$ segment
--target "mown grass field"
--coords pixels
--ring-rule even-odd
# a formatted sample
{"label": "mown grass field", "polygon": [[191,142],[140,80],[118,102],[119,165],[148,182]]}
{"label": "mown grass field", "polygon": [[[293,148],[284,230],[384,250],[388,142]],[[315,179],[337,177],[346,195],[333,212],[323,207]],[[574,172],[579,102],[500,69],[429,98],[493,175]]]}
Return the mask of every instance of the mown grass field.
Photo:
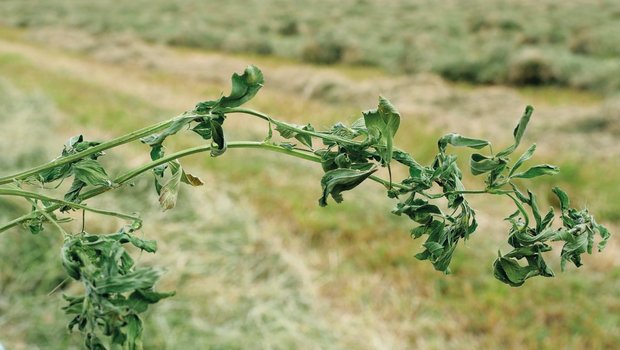
{"label": "mown grass field", "polygon": [[28,1],[3,1],[0,6],[2,24],[26,28],[58,26],[78,28],[96,34],[128,32],[152,42],[222,51],[273,55],[321,64],[338,63],[377,66],[392,72],[433,72],[452,80],[480,83],[547,84],[611,92],[620,89],[620,49],[616,39],[620,34],[620,5],[614,0],[599,1],[581,0],[568,2],[555,0],[501,1],[446,1],[438,6],[435,1],[419,0],[370,1],[366,0],[320,0],[311,4],[278,0],[213,2],[186,0],[173,2],[141,0],[121,3],[114,1],[77,2],[65,0],[51,0],[40,3]]}
{"label": "mown grass field", "polygon": [[[388,212],[393,204],[384,198],[382,187],[366,184],[363,191],[346,193],[344,204],[318,208],[320,169],[315,165],[258,152],[230,152],[218,159],[197,155],[184,161],[185,166],[205,180],[205,187],[181,192],[179,207],[165,214],[158,211],[150,177],[139,179],[131,189],[106,195],[93,204],[140,212],[148,219],[143,234],[160,242],[160,251],[154,258],[143,254],[139,262],[168,267],[160,289],[177,291],[177,296],[152,308],[147,319],[146,349],[206,348],[221,349],[447,349],[477,348],[610,349],[620,347],[620,278],[618,239],[612,239],[606,252],[586,259],[584,267],[559,274],[558,259],[553,260],[557,278],[533,280],[516,290],[493,279],[491,265],[498,247],[505,247],[507,203],[491,203],[472,198],[481,220],[481,230],[456,253],[452,276],[443,276],[413,257],[421,245],[408,237],[409,226]],[[67,50],[67,42],[53,35],[42,41],[38,31],[0,30],[0,79],[1,164],[3,174],[53,158],[67,138],[81,132],[92,139],[104,139],[174,115],[228,89],[228,76],[253,61],[266,71],[267,85],[251,106],[293,122],[310,122],[323,128],[338,120],[352,121],[364,110],[373,106],[380,91],[392,99],[404,114],[398,144],[425,162],[435,153],[436,136],[450,131],[505,140],[524,105],[535,99],[537,113],[527,142],[538,141],[541,161],[557,159],[564,172],[558,180],[580,205],[587,205],[614,229],[619,219],[617,146],[610,142],[616,138],[613,100],[599,94],[551,88],[512,90],[450,85],[432,78],[402,78],[383,74],[371,68],[319,68],[266,57],[230,56],[184,49],[154,48],[133,39],[119,44],[105,34],[94,36],[68,31],[64,33],[92,40],[106,50]],[[48,295],[64,278],[58,258],[60,238],[51,228],[37,237],[17,229],[0,235],[0,342],[8,349],[79,349],[79,338],[66,334],[61,295],[78,287],[70,285]],[[107,155],[106,165],[114,174],[148,159],[144,145],[135,144]],[[245,119],[230,119],[227,124],[230,139],[264,139],[265,127]],[[86,228],[94,232],[113,232],[120,223],[91,217]],[[0,216],[4,221],[27,209],[17,203],[2,201]],[[145,9],[144,26],[135,31],[149,39],[151,24]],[[200,142],[190,138],[170,144],[175,148]],[[548,191],[553,181],[543,181],[537,190]],[[1,5],[21,9],[22,3],[8,2]],[[41,15],[40,9],[28,12],[31,19]],[[60,21],[48,12],[48,25]],[[50,10],[64,8],[50,1]]]}

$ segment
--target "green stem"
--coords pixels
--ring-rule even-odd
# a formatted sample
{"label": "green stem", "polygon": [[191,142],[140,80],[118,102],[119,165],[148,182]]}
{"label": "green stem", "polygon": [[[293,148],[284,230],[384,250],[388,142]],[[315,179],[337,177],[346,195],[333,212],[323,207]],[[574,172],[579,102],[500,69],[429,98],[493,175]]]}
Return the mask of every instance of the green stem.
{"label": "green stem", "polygon": [[[201,146],[190,148],[171,154],[151,162],[117,177],[113,182],[119,185],[122,185],[141,174],[158,166],[179,158],[185,157],[190,155],[211,150],[210,144]],[[319,163],[321,162],[321,158],[308,151],[296,150],[292,150],[269,143],[252,141],[228,142],[228,148],[232,149],[239,148],[262,149],[287,155]],[[37,213],[29,213],[13,220],[0,227],[0,233],[20,224],[32,218]],[[101,186],[92,189],[84,193],[80,197],[81,201],[94,197],[110,190],[112,188],[105,186]],[[93,212],[92,208],[84,206],[77,206],[73,203],[56,200],[57,204],[45,208],[45,212],[52,212],[58,209],[64,205],[71,205],[80,208],[84,207]],[[375,176],[370,176],[369,178],[383,185],[387,188],[390,182]],[[395,186],[406,188],[406,186],[395,184]],[[6,192],[11,190],[2,190]]]}
{"label": "green stem", "polygon": [[529,226],[529,217],[526,210],[525,209],[522,205],[512,194],[508,193],[506,195],[511,198],[521,213],[525,220],[525,227]]}
{"label": "green stem", "polygon": [[129,220],[140,220],[140,218],[135,216],[125,214],[117,212],[93,208],[83,205],[76,203],[50,197],[37,193],[23,190],[19,189],[8,189],[0,188],[0,195],[15,196],[44,201],[53,202],[63,206],[68,206],[75,209],[81,209],[104,215],[116,217]]}
{"label": "green stem", "polygon": [[40,172],[79,160],[89,155],[122,145],[152,134],[165,129],[173,123],[179,118],[186,118],[193,117],[190,115],[183,115],[183,114],[175,118],[152,125],[127,134],[90,148],[84,151],[68,156],[60,158],[50,162],[22,172],[8,176],[0,177],[0,185],[10,183],[16,180],[23,180]]}
{"label": "green stem", "polygon": [[28,199],[36,209],[36,210],[41,212],[44,217],[50,222],[62,233],[65,238],[69,235],[59,223],[45,210],[40,208],[40,206],[34,201],[30,199]]}
{"label": "green stem", "polygon": [[279,121],[270,117],[269,115],[250,109],[244,108],[229,108],[225,110],[224,109],[224,113],[239,113],[251,115],[258,117],[271,123],[277,126],[281,125],[286,128],[294,130],[297,134],[303,134],[315,137],[326,140],[337,142],[341,144],[356,145],[361,145],[361,143],[329,134],[322,133],[313,131],[305,130],[298,128],[293,125]]}

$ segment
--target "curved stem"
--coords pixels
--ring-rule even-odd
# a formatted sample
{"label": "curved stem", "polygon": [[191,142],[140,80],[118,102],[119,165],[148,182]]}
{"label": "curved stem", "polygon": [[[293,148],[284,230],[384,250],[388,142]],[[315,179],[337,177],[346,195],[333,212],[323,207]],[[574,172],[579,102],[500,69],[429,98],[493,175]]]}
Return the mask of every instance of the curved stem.
{"label": "curved stem", "polygon": [[512,194],[508,193],[506,195],[511,198],[523,216],[525,220],[525,226],[526,228],[529,224],[529,217],[526,210],[525,209],[522,205]]}
{"label": "curved stem", "polygon": [[311,136],[319,138],[324,140],[328,140],[341,143],[341,144],[356,145],[361,145],[361,143],[348,139],[346,139],[336,136],[308,130],[304,130],[293,125],[276,120],[272,118],[268,115],[251,109],[243,108],[229,108],[225,110],[224,109],[224,113],[239,113],[251,115],[258,117],[273,124],[277,126],[280,125],[293,130],[297,133]]}
{"label": "curved stem", "polygon": [[65,238],[69,235],[59,223],[45,210],[40,208],[39,206],[34,200],[28,199],[37,210],[41,212],[44,217],[50,222],[62,233]]}
{"label": "curved stem", "polygon": [[[117,177],[113,182],[117,184],[122,185],[141,174],[158,166],[174,160],[194,154],[211,150],[211,145],[204,145],[187,149],[174,153],[168,155],[137,168]],[[309,151],[293,150],[269,143],[253,141],[238,141],[228,143],[227,147],[230,149],[240,148],[261,149],[276,152],[319,163],[322,159]],[[32,218],[36,213],[32,212],[15,219],[0,227],[0,233],[20,224]],[[113,188],[105,186],[99,186],[84,193],[80,196],[80,200],[85,200],[96,196],[108,191]],[[92,208],[85,206],[58,200],[54,200],[58,203],[43,209],[47,212],[52,212],[58,209],[64,205],[70,205],[79,208],[93,211]],[[383,185],[387,188],[390,182],[373,175],[368,178]],[[407,187],[397,184],[393,184],[393,186],[402,187]],[[135,217],[127,216],[133,219]]]}

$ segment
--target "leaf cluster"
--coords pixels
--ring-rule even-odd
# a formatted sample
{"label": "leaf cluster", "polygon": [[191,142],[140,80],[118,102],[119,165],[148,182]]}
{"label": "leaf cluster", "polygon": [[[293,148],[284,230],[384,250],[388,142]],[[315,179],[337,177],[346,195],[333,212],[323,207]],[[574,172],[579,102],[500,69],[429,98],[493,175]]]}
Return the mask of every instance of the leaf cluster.
{"label": "leaf cluster", "polygon": [[[80,192],[87,186],[104,186],[111,187],[113,184],[103,167],[97,159],[105,154],[102,152],[97,152],[86,157],[58,166],[47,169],[37,174],[35,180],[43,184],[52,183],[69,177],[73,177],[73,181],[69,190],[65,193],[64,200],[68,202],[80,203]],[[100,144],[99,142],[95,142],[85,141],[82,135],[71,137],[65,144],[61,156],[55,160],[59,160],[77,154]],[[61,212],[68,211],[71,207],[63,206]]]}
{"label": "leaf cluster", "polygon": [[67,314],[73,316],[68,326],[69,330],[76,328],[85,334],[85,348],[96,350],[111,349],[126,349],[133,350],[142,349],[142,321],[139,315],[145,312],[150,304],[156,303],[160,300],[174,295],[174,292],[161,293],[154,291],[154,286],[162,272],[154,268],[138,268],[124,245],[128,244],[146,252],[155,253],[157,249],[156,241],[141,239],[132,233],[139,227],[135,224],[123,227],[118,233],[106,235],[93,235],[86,233],[81,233],[66,239],[61,251],[62,264],[67,274],[74,280],[81,282],[85,292],[79,296],[63,296],[68,304],[63,308]]}

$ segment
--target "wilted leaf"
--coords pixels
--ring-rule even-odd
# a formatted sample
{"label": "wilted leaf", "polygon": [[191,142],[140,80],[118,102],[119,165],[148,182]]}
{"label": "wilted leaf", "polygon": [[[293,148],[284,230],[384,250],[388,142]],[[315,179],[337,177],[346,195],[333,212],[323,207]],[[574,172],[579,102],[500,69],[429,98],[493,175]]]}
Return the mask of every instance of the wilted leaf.
{"label": "wilted leaf", "polygon": [[378,169],[373,168],[366,171],[361,171],[353,169],[336,169],[328,171],[324,174],[321,183],[323,190],[323,194],[319,201],[320,206],[327,206],[327,198],[330,194],[334,200],[339,203],[343,200],[342,197],[341,192],[353,189],[361,183]]}
{"label": "wilted leaf", "polygon": [[73,171],[75,178],[79,180],[88,185],[95,186],[111,186],[112,183],[104,169],[98,161],[91,159],[83,159],[73,164]]}
{"label": "wilted leaf", "polygon": [[311,135],[306,134],[298,132],[297,129],[308,131],[315,131],[314,127],[309,124],[302,126],[292,124],[288,123],[278,122],[275,129],[283,138],[287,139],[294,138],[306,146],[312,149],[312,139]]}
{"label": "wilted leaf", "polygon": [[455,133],[451,133],[443,136],[439,139],[438,144],[439,149],[443,152],[446,148],[448,144],[457,147],[468,147],[476,149],[480,149],[490,144],[488,141],[480,139],[476,139],[465,137]]}
{"label": "wilted leaf", "polygon": [[363,113],[365,125],[369,132],[377,137],[378,137],[377,142],[380,146],[377,150],[381,156],[383,164],[389,164],[392,158],[393,146],[393,139],[400,125],[400,116],[398,112],[394,107],[387,99],[380,96],[378,108],[374,110],[370,110]]}
{"label": "wilted leaf", "polygon": [[159,198],[160,205],[163,210],[168,210],[173,208],[176,204],[179,188],[183,173],[181,166],[176,162],[170,162],[171,175],[169,179],[161,186]]}
{"label": "wilted leaf", "polygon": [[504,159],[495,157],[488,157],[477,153],[472,155],[470,161],[470,165],[471,171],[473,175],[479,175],[488,172],[492,171],[496,171],[504,169],[506,165],[506,161]]}
{"label": "wilted leaf", "polygon": [[519,145],[523,136],[525,132],[530,119],[533,112],[533,107],[528,105],[525,110],[519,122],[515,128],[513,132],[514,142],[512,145],[500,152],[495,156],[502,157],[507,156],[513,153]]}
{"label": "wilted leaf", "polygon": [[513,178],[532,178],[545,175],[554,175],[559,172],[559,168],[555,166],[547,164],[538,165],[533,167],[529,169],[524,172],[518,173],[511,176]]}
{"label": "wilted leaf", "polygon": [[212,147],[210,153],[212,157],[216,157],[221,155],[225,152],[227,148],[227,144],[225,138],[223,129],[221,124],[217,121],[212,119],[211,121],[212,137],[213,142],[212,143]]}
{"label": "wilted leaf", "polygon": [[193,175],[189,173],[186,173],[183,169],[181,180],[182,182],[190,185],[195,187],[204,185],[204,183],[200,178]]}
{"label": "wilted leaf", "polygon": [[201,136],[204,140],[210,140],[212,136],[212,133],[211,124],[209,120],[202,120],[196,125],[191,130]]}
{"label": "wilted leaf", "polygon": [[495,261],[493,265],[494,269],[494,274],[497,279],[513,287],[521,286],[528,278],[538,275],[538,271],[535,267],[529,266],[521,266],[515,259],[502,257],[501,254]]}
{"label": "wilted leaf", "polygon": [[516,170],[526,161],[532,157],[536,149],[536,144],[534,144],[528,148],[529,149],[525,151],[515,163],[508,175],[510,178]]}

